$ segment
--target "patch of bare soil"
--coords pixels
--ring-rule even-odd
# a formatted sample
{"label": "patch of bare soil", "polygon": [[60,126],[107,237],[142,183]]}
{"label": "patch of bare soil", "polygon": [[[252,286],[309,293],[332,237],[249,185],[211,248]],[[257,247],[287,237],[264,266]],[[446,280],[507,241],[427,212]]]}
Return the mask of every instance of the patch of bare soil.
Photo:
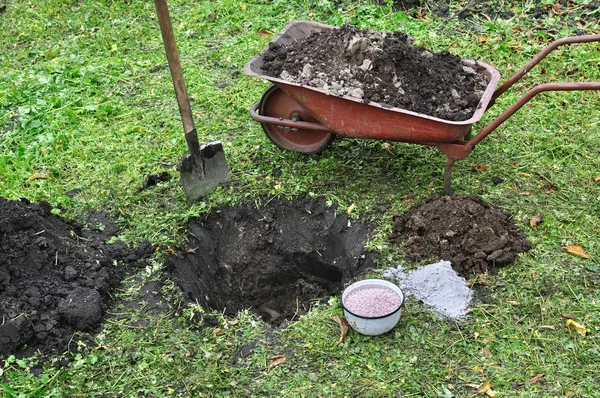
{"label": "patch of bare soil", "polygon": [[498,268],[516,261],[519,254],[531,250],[531,245],[522,231],[517,228],[510,213],[492,206],[476,196],[456,195],[452,196],[433,197],[415,206],[406,213],[393,218],[393,230],[389,237],[390,242],[403,244],[403,251],[410,260],[417,262],[446,260],[451,262],[454,270],[464,276],[475,273],[497,272]]}
{"label": "patch of bare soil", "polygon": [[198,302],[206,309],[232,314],[247,308],[270,324],[279,325],[287,321],[295,320],[310,309],[311,303],[341,293],[344,283],[372,266],[374,255],[364,248],[370,228],[362,222],[350,219],[345,212],[336,215],[334,208],[327,207],[324,200],[305,199],[296,201],[276,200],[261,208],[250,204],[234,208],[227,207],[202,219],[191,222],[188,227],[189,237],[182,248],[168,258],[168,267],[177,282],[192,302]]}
{"label": "patch of bare soil", "polygon": [[461,58],[446,51],[436,52],[413,45],[410,37],[403,33],[395,32],[380,32],[373,30],[361,30],[349,24],[330,30],[315,30],[307,38],[284,45],[272,42],[262,55],[264,60],[263,71],[267,75],[309,86],[323,89],[333,95],[361,98],[365,103],[374,102],[452,121],[467,120],[472,116],[488,83],[487,77],[462,63]]}
{"label": "patch of bare soil", "polygon": [[119,241],[112,244],[103,243],[118,232],[118,227],[101,213],[90,214],[86,221],[86,229],[81,223],[68,221],[53,214],[51,205],[45,201],[35,205],[26,200],[10,201],[0,197],[0,358],[10,354],[27,355],[38,350],[45,353],[66,351],[70,340],[76,331],[94,330],[100,325],[110,289],[115,287],[127,271],[142,265],[144,260],[155,252],[149,243],[144,243],[134,250],[128,250],[124,243]]}

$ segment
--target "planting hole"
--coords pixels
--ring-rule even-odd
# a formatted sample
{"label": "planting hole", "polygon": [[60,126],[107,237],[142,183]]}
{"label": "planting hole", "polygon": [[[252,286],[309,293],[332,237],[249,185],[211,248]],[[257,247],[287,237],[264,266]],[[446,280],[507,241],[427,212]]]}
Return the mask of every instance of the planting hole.
{"label": "planting hole", "polygon": [[207,216],[204,220],[191,222],[188,226],[189,236],[182,249],[169,257],[167,264],[174,278],[192,302],[199,302],[204,308],[232,314],[244,309],[248,309],[266,321],[275,325],[295,319],[309,310],[311,303],[341,293],[343,284],[372,265],[374,256],[364,248],[370,229],[363,223],[349,218],[345,213],[336,215],[334,209],[327,207],[322,200],[305,199],[298,201],[271,201],[268,205],[260,207],[249,205],[225,208]]}

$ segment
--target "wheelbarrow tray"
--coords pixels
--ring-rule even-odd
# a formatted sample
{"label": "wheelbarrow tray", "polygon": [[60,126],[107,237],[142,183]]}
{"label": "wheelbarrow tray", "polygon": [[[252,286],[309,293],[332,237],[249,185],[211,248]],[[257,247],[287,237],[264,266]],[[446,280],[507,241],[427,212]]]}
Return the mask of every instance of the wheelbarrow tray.
{"label": "wheelbarrow tray", "polygon": [[[249,61],[244,68],[245,74],[267,80],[275,84],[291,97],[325,127],[338,135],[351,138],[361,138],[398,141],[431,145],[454,142],[466,136],[474,123],[481,119],[491,100],[500,77],[499,72],[491,66],[479,61],[465,59],[461,60],[465,65],[486,76],[489,82],[472,117],[463,121],[451,121],[374,102],[364,103],[360,98],[333,95],[320,88],[312,87],[284,80],[280,78],[266,75],[263,70],[265,49]],[[331,30],[337,27],[310,21],[291,21],[271,42],[286,45],[309,36],[314,30]]]}

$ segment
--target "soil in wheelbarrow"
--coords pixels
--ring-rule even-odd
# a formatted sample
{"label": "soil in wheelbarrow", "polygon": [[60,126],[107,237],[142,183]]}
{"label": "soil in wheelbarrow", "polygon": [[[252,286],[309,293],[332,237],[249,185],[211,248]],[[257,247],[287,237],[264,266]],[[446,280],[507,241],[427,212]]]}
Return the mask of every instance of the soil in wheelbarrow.
{"label": "soil in wheelbarrow", "polygon": [[155,252],[147,241],[134,249],[128,249],[123,242],[104,243],[118,232],[118,227],[104,214],[92,213],[82,222],[69,221],[53,214],[51,205],[45,201],[35,204],[25,200],[11,201],[0,197],[0,359],[9,355],[27,355],[37,351],[48,354],[59,353],[76,348],[77,344],[68,344],[78,331],[93,331],[100,327],[110,290],[116,286],[128,270],[138,269]]}
{"label": "soil in wheelbarrow", "polygon": [[328,207],[325,200],[308,197],[292,201],[284,200],[273,200],[262,206],[247,204],[237,207],[226,207],[188,225],[189,237],[182,247],[178,248],[174,255],[169,256],[167,266],[176,281],[192,302],[201,304],[205,309],[233,315],[241,310],[248,310],[272,325],[278,326],[296,320],[308,311],[314,303],[326,300],[342,292],[344,284],[373,265],[375,255],[366,249],[365,245],[373,228],[363,222],[349,218],[345,211],[336,214],[335,208]]}
{"label": "soil in wheelbarrow", "polygon": [[446,51],[436,52],[412,44],[412,40],[408,35],[398,32],[380,32],[373,30],[361,30],[350,24],[331,30],[315,30],[307,38],[284,45],[272,42],[262,54],[264,71],[266,75],[301,84],[322,89],[333,95],[361,98],[365,103],[374,102],[452,121],[468,120],[474,113],[488,84],[488,78],[462,63],[461,58]]}
{"label": "soil in wheelbarrow", "polygon": [[511,214],[487,203],[477,196],[456,195],[452,196],[433,197],[413,207],[407,213],[393,217],[393,230],[389,237],[389,241],[402,244],[401,253],[414,262],[436,262],[440,260],[450,261],[454,270],[464,276],[486,272],[495,273],[500,268],[516,261],[519,255],[531,249],[531,245],[522,231],[515,225]]}

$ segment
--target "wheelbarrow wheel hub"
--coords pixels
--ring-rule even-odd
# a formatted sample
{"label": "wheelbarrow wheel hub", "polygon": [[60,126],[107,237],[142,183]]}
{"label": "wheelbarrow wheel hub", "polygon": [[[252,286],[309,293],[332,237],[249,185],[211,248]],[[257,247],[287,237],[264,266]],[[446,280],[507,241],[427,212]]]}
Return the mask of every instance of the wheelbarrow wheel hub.
{"label": "wheelbarrow wheel hub", "polygon": [[[321,151],[331,142],[334,137],[333,133],[326,131],[321,131],[284,126],[271,123],[260,123],[265,133],[272,142],[281,149],[292,150],[307,154],[317,153]],[[260,102],[259,111],[260,115],[289,120],[318,123],[318,121],[313,117],[301,106],[282,90],[278,86],[272,85],[265,93]]]}

